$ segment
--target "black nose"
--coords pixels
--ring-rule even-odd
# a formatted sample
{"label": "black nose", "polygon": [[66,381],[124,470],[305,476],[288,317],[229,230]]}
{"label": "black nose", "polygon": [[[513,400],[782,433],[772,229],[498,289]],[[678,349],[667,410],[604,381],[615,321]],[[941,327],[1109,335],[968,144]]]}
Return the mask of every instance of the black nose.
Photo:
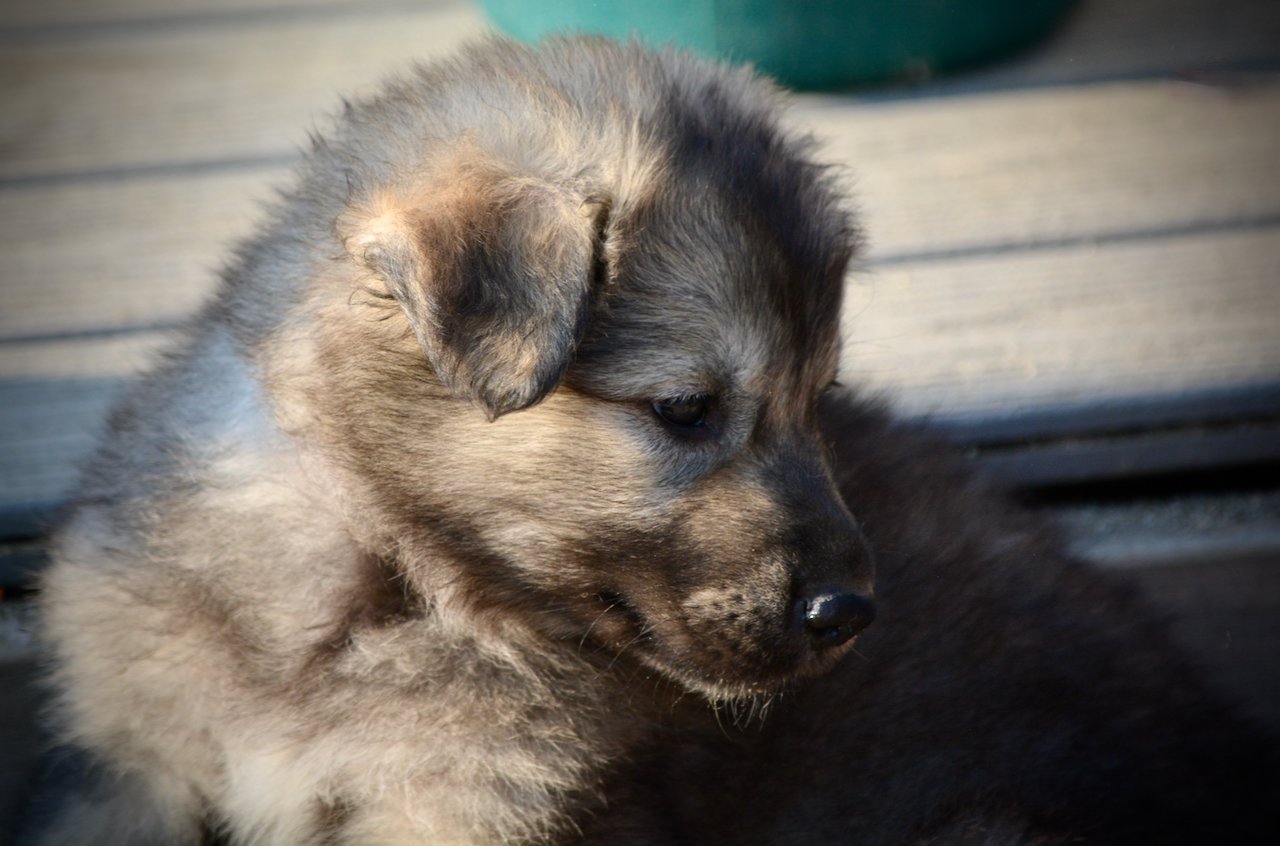
{"label": "black nose", "polygon": [[802,600],[804,623],[817,648],[835,647],[848,641],[869,625],[875,618],[875,606],[870,598],[855,593],[823,592]]}

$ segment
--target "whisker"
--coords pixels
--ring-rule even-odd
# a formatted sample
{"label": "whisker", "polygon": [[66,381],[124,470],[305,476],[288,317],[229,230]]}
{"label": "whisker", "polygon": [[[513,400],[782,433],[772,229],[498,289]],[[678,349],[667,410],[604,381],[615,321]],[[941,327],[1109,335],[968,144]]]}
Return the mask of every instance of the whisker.
{"label": "whisker", "polygon": [[615,600],[603,609],[592,621],[584,632],[579,642],[578,647],[579,651],[581,652],[591,632],[598,622],[610,611],[622,604],[620,600]]}

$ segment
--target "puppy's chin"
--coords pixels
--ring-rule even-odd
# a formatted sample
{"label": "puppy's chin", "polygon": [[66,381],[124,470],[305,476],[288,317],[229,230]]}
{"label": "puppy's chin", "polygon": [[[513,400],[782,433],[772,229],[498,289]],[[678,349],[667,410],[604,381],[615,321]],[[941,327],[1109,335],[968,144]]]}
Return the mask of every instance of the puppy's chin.
{"label": "puppy's chin", "polygon": [[854,646],[856,638],[840,645],[816,650],[802,635],[776,631],[770,639],[752,639],[743,631],[735,632],[736,637],[711,644],[690,636],[688,625],[667,619],[651,619],[618,594],[603,592],[596,597],[603,609],[582,636],[582,642],[593,641],[609,652],[627,659],[714,703],[755,701],[784,691],[799,682],[832,671]]}
{"label": "puppy's chin", "polygon": [[782,692],[809,678],[820,676],[832,670],[852,648],[854,642],[850,641],[842,646],[820,652],[810,651],[791,660],[773,662],[767,667],[751,667],[731,662],[713,662],[697,659],[703,656],[664,655],[661,650],[641,651],[636,654],[640,662],[676,682],[682,687],[713,702],[750,700]]}
{"label": "puppy's chin", "polygon": [[748,703],[785,692],[807,679],[820,676],[832,670],[843,658],[852,646],[852,641],[839,648],[817,655],[801,663],[790,672],[756,675],[744,674],[742,668],[726,667],[723,674],[718,675],[706,668],[694,668],[669,662],[658,655],[642,654],[638,656],[641,663],[675,682],[681,687],[706,699],[712,703]]}

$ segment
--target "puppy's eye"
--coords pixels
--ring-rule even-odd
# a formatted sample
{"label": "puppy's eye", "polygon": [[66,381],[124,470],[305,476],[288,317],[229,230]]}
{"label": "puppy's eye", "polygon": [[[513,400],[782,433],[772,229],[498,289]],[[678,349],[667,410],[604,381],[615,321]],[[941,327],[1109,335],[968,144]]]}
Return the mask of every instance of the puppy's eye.
{"label": "puppy's eye", "polygon": [[693,429],[704,426],[710,405],[710,397],[702,395],[672,398],[654,401],[651,406],[655,414],[669,425],[683,429]]}

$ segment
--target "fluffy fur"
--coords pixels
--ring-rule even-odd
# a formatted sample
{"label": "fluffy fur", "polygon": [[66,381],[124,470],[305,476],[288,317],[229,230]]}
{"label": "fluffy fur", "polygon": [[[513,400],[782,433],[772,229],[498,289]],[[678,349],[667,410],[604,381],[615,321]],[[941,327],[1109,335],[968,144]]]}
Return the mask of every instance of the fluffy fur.
{"label": "fluffy fur", "polygon": [[[840,289],[857,237],[826,172],[777,123],[777,92],[748,72],[600,41],[564,40],[533,50],[495,41],[391,83],[379,97],[352,105],[311,151],[259,236],[243,247],[185,340],[120,406],[57,545],[42,591],[60,738],[94,762],[40,837],[40,844],[237,844],[786,843],[1243,842],[1273,824],[1274,772],[1269,752],[1212,700],[1145,610],[1122,589],[1066,559],[1044,529],[954,469],[943,450],[834,386]],[[851,644],[867,616],[826,619],[836,597],[869,600],[874,577],[880,620]]]}

